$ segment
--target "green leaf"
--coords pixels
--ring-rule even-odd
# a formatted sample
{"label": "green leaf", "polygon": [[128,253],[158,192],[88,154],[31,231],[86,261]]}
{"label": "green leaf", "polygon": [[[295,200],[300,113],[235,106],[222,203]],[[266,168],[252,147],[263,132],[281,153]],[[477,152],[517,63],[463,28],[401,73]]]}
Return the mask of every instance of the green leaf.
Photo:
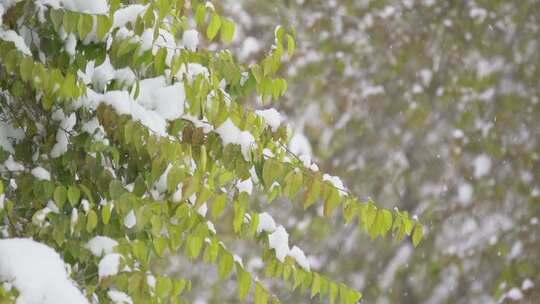
{"label": "green leaf", "polygon": [[321,279],[319,274],[318,273],[314,273],[312,284],[311,293],[310,297],[312,298],[316,296],[320,291],[321,287]]}
{"label": "green leaf", "polygon": [[21,78],[25,81],[28,81],[32,79],[32,72],[34,65],[33,59],[29,56],[25,56],[22,60],[20,66],[20,74]]}
{"label": "green leaf", "polygon": [[167,245],[167,242],[166,238],[162,237],[158,237],[153,240],[153,242],[154,248],[158,256],[162,257]]}
{"label": "green leaf", "polygon": [[233,264],[234,260],[232,255],[226,252],[221,255],[221,257],[218,266],[218,274],[220,279],[223,279],[229,275],[232,269]]}
{"label": "green leaf", "polygon": [[234,37],[235,27],[235,23],[232,21],[228,19],[223,19],[220,32],[221,34],[221,40],[226,43],[229,44],[231,43]]}
{"label": "green leaf", "polygon": [[236,267],[237,276],[238,288],[238,295],[240,299],[240,300],[244,300],[246,297],[249,291],[251,284],[251,278],[248,272],[244,271],[241,265],[237,264]]}
{"label": "green leaf", "polygon": [[295,41],[292,35],[288,34],[287,35],[287,46],[288,56],[291,57],[292,57],[295,51]]}
{"label": "green leaf", "polygon": [[337,284],[333,282],[330,282],[329,287],[329,302],[330,304],[334,304],[337,298],[338,294],[338,289],[339,291]]}
{"label": "green leaf", "polygon": [[184,170],[176,166],[170,169],[167,176],[167,190],[169,193],[173,193],[176,191],[179,184],[184,178],[185,174]]}
{"label": "green leaf", "polygon": [[81,39],[83,39],[92,31],[93,25],[93,19],[92,15],[86,14],[81,14],[78,21],[78,32]]}
{"label": "green leaf", "polygon": [[382,216],[381,218],[382,222],[382,236],[385,237],[388,231],[391,229],[393,221],[392,213],[389,210],[383,209],[378,212],[381,212]]}
{"label": "green leaf", "polygon": [[416,248],[423,238],[423,227],[420,223],[416,222],[412,237],[413,244]]}
{"label": "green leaf", "polygon": [[80,196],[81,193],[79,188],[78,187],[73,185],[68,188],[68,191],[67,196],[69,201],[72,206],[74,206],[79,202]]}
{"label": "green leaf", "polygon": [[217,13],[213,12],[211,19],[206,31],[207,38],[211,41],[214,39],[218,32],[221,26],[222,22],[220,17]]}
{"label": "green leaf", "polygon": [[304,209],[306,209],[314,203],[320,195],[322,186],[322,182],[319,178],[318,176],[313,176],[310,184],[306,192],[303,207],[304,205]]}
{"label": "green leaf", "polygon": [[263,166],[262,177],[266,187],[271,187],[274,182],[282,175],[283,168],[279,161],[272,159],[268,159],[264,162]]}
{"label": "green leaf", "polygon": [[86,228],[87,232],[91,233],[96,227],[97,225],[98,220],[96,212],[94,210],[90,210],[87,216]]}
{"label": "green leaf", "polygon": [[362,226],[365,230],[369,232],[377,214],[377,208],[370,202],[361,205],[360,210],[360,219]]}
{"label": "green leaf", "polygon": [[79,19],[79,14],[76,13],[71,11],[66,11],[63,15],[63,20],[62,24],[64,28],[64,30],[68,33],[74,33],[77,31]]}
{"label": "green leaf", "polygon": [[302,187],[304,180],[304,175],[303,173],[299,171],[297,172],[293,170],[293,171],[289,172],[285,178],[285,190],[284,188],[285,193],[289,198],[293,199],[300,190]]}
{"label": "green leaf", "polygon": [[201,25],[204,21],[206,14],[206,5],[204,4],[199,4],[196,9],[195,18],[196,23],[197,25]]}
{"label": "green leaf", "polygon": [[173,286],[171,279],[167,277],[163,277],[161,276],[157,278],[156,287],[156,291],[157,295],[161,298],[165,298],[168,297],[172,290]]}
{"label": "green leaf", "polygon": [[225,171],[218,175],[218,185],[222,188],[225,184],[226,183],[230,181],[234,178],[234,174],[232,172],[228,171]]}
{"label": "green leaf", "polygon": [[255,287],[255,304],[267,304],[268,302],[268,294],[261,284],[259,283],[261,282],[256,282]]}
{"label": "green leaf", "polygon": [[125,191],[121,182],[116,180],[114,180],[110,183],[109,188],[109,193],[111,197],[112,200],[115,200],[119,198]]}
{"label": "green leaf", "polygon": [[97,20],[96,35],[97,39],[101,41],[105,36],[110,29],[112,25],[112,21],[111,20],[108,16],[104,15],[97,15]]}
{"label": "green leaf", "polygon": [[156,75],[160,75],[164,73],[166,62],[167,49],[165,47],[161,47],[156,54],[154,60],[154,67]]}
{"label": "green leaf", "polygon": [[67,198],[67,191],[65,187],[61,186],[57,186],[53,194],[53,197],[55,202],[59,209],[63,209],[62,208]]}
{"label": "green leaf", "polygon": [[203,241],[203,239],[201,237],[197,236],[191,236],[188,242],[189,254],[191,258],[195,258],[198,257],[202,249]]}
{"label": "green leaf", "polygon": [[113,207],[111,203],[106,203],[108,204],[103,205],[101,211],[102,216],[102,220],[104,224],[108,224],[110,220],[112,210],[112,206]]}
{"label": "green leaf", "polygon": [[187,280],[183,279],[179,280],[175,280],[173,283],[173,287],[172,296],[175,297],[179,296],[184,290],[188,282]]}
{"label": "green leaf", "polygon": [[160,20],[166,17],[169,12],[170,14],[171,7],[169,1],[170,0],[159,0],[158,2],[159,14],[159,18]]}
{"label": "green leaf", "polygon": [[214,199],[211,206],[211,214],[213,219],[218,219],[222,214],[226,206],[227,201],[227,197],[226,193],[222,193],[222,194],[217,195]]}
{"label": "green leaf", "polygon": [[50,9],[50,20],[51,20],[55,30],[58,31],[59,31],[61,24],[62,26],[63,20],[63,11],[61,10],[54,9]]}
{"label": "green leaf", "polygon": [[263,72],[261,68],[258,64],[253,64],[251,67],[251,72],[255,79],[257,83],[260,83],[262,81],[263,77]]}

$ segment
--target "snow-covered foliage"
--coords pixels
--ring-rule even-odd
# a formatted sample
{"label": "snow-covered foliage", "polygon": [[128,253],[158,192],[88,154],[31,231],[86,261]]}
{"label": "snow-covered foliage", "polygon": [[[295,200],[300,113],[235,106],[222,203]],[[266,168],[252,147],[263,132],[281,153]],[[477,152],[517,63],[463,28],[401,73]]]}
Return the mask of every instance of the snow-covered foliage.
{"label": "snow-covered foliage", "polygon": [[[290,126],[273,106],[286,94],[287,84],[281,73],[282,61],[295,55],[295,30],[284,26],[268,27],[273,43],[261,60],[240,64],[229,47],[236,38],[235,23],[210,2],[159,0],[152,1],[62,0],[2,0],[0,4],[0,277],[0,303],[186,303],[195,299],[209,301],[209,280],[219,277],[225,287],[234,279],[238,287],[234,293],[223,287],[224,296],[261,303],[279,303],[280,296],[267,285],[282,281],[305,297],[316,296],[345,304],[357,303],[363,294],[344,280],[335,280],[318,269],[316,261],[301,245],[294,245],[298,236],[288,231],[291,222],[275,222],[269,212],[260,213],[258,203],[277,201],[285,208],[302,205],[306,213],[337,214],[342,220],[375,238],[391,235],[398,242],[408,236],[416,247],[423,238],[424,226],[407,212],[379,207],[372,200],[358,197],[336,176],[325,174],[313,160],[308,140],[296,126]],[[177,269],[199,269],[198,259],[215,267],[203,283]],[[244,256],[255,252],[265,270],[253,270]],[[260,48],[252,44],[243,51],[251,54]],[[299,139],[296,147],[289,144],[294,135]],[[252,107],[245,104],[249,98],[257,101]],[[250,245],[236,246],[237,241]]]}

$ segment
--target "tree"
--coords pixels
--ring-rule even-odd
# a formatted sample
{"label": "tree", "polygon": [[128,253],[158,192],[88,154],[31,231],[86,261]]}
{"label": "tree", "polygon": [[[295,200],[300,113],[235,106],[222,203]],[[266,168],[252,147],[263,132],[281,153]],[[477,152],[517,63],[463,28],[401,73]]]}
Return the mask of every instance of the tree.
{"label": "tree", "polygon": [[246,105],[246,100],[256,98],[261,108],[284,96],[288,84],[278,74],[283,58],[292,57],[295,49],[294,32],[282,27],[275,28],[272,48],[258,63],[247,66],[238,63],[231,52],[223,47],[234,38],[235,23],[221,15],[210,2],[158,0],[134,4],[129,1],[24,0],[2,2],[0,40],[0,161],[1,165],[0,210],[2,237],[0,241],[0,280],[7,282],[0,289],[0,300],[9,302],[40,303],[45,298],[48,303],[130,302],[181,303],[188,301],[192,282],[187,279],[159,274],[156,270],[165,257],[179,254],[194,263],[198,260],[214,265],[220,278],[235,277],[238,299],[249,297],[257,304],[280,301],[223,241],[228,235],[217,232],[214,223],[226,223],[236,239],[260,244],[265,267],[264,276],[285,282],[291,288],[312,297],[328,298],[330,302],[355,303],[362,297],[360,292],[311,269],[305,254],[297,245],[290,248],[287,231],[266,212],[258,213],[252,201],[259,198],[270,202],[279,197],[298,202],[306,209],[320,201],[326,217],[339,207],[346,224],[354,221],[374,239],[392,233],[398,242],[409,234],[415,246],[423,238],[423,226],[406,212],[378,207],[370,200],[362,202],[346,188],[338,177],[322,173],[309,157],[295,155],[287,148],[291,133],[274,109],[254,110]]}
{"label": "tree", "polygon": [[[378,1],[274,1],[247,0],[226,2],[223,7],[238,23],[239,38],[235,43],[239,54],[246,54],[245,60],[258,60],[273,37],[263,29],[279,21],[296,29],[297,51],[283,73],[289,82],[288,91],[277,106],[310,141],[314,157],[320,167],[341,177],[355,193],[368,194],[384,206],[394,206],[419,215],[430,229],[421,247],[413,253],[408,242],[393,250],[388,242],[377,242],[365,247],[365,236],[359,234],[352,246],[339,246],[352,236],[347,227],[337,227],[324,238],[317,238],[321,253],[318,257],[325,269],[333,278],[350,282],[358,278],[356,287],[361,289],[366,303],[493,303],[518,301],[533,302],[540,297],[538,286],[540,269],[540,236],[538,228],[540,205],[539,123],[540,53],[535,51],[540,35],[538,1]],[[306,235],[296,239],[309,245],[314,236]],[[305,251],[313,252],[314,248],[304,244]]]}

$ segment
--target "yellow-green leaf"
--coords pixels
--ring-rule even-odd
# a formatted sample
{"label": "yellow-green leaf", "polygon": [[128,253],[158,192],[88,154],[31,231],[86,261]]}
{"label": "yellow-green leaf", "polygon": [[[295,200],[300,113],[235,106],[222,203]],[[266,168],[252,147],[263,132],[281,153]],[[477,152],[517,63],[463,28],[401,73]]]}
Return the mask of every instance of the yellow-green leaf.
{"label": "yellow-green leaf", "polygon": [[211,19],[206,31],[207,38],[211,41],[214,39],[218,32],[221,26],[222,22],[220,17],[217,13],[213,12]]}
{"label": "yellow-green leaf", "polygon": [[234,37],[235,27],[235,23],[232,21],[228,19],[223,19],[220,32],[221,34],[221,40],[226,43],[229,44],[231,43]]}
{"label": "yellow-green leaf", "polygon": [[78,27],[77,27],[80,38],[83,39],[92,31],[93,25],[93,19],[92,15],[86,14],[81,14],[78,21]]}
{"label": "yellow-green leaf", "polygon": [[69,201],[72,206],[74,206],[79,202],[80,196],[80,189],[76,186],[73,185],[68,188],[67,196]]}
{"label": "yellow-green leaf", "polygon": [[295,49],[295,41],[291,34],[287,34],[287,48],[288,56],[291,57],[293,56]]}
{"label": "yellow-green leaf", "polygon": [[97,15],[97,17],[96,36],[98,40],[102,40],[110,29],[112,25],[111,19],[108,16],[104,15]]}
{"label": "yellow-green leaf", "polygon": [[62,186],[57,186],[53,194],[54,201],[55,201],[57,206],[61,209],[63,206],[67,198],[67,192],[66,188]]}
{"label": "yellow-green leaf", "polygon": [[248,272],[244,271],[242,267],[238,264],[236,265],[237,275],[238,289],[238,293],[240,300],[244,300],[246,297],[249,291],[251,283],[251,278]]}
{"label": "yellow-green leaf", "polygon": [[416,248],[421,241],[423,237],[423,227],[420,223],[416,222],[412,237],[413,244]]}
{"label": "yellow-green leaf", "polygon": [[94,210],[90,210],[87,216],[86,229],[90,234],[95,228],[96,228],[98,220],[96,212]]}

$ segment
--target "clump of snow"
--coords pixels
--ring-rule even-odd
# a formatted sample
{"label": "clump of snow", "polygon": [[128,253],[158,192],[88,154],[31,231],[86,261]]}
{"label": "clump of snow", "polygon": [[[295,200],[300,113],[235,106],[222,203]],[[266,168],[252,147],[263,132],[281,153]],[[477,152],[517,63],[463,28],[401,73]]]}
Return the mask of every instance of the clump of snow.
{"label": "clump of snow", "polygon": [[113,28],[120,28],[125,26],[129,23],[134,24],[138,16],[143,14],[146,11],[147,5],[133,4],[119,9],[115,11],[114,15]]}
{"label": "clump of snow", "polygon": [[342,196],[346,196],[347,194],[348,193],[344,190],[346,189],[343,184],[343,183],[340,178],[336,176],[332,176],[328,174],[324,174],[323,177],[323,181],[327,181],[331,183],[338,191],[341,197]]}
{"label": "clump of snow", "polygon": [[197,47],[199,43],[199,35],[198,31],[192,29],[184,32],[182,39],[182,43],[185,48],[191,51],[196,51]]}
{"label": "clump of snow", "polygon": [[100,261],[98,265],[98,272],[99,278],[103,278],[103,277],[116,275],[118,273],[121,255],[117,253],[109,253],[111,254],[106,254]]}
{"label": "clump of snow", "polygon": [[104,254],[114,253],[113,252],[114,247],[118,245],[117,241],[105,236],[96,236],[90,240],[86,245],[85,247],[91,251],[94,256],[98,256],[98,257]]}
{"label": "clump of snow", "polygon": [[115,71],[114,78],[118,83],[125,85],[130,85],[134,84],[136,80],[136,76],[132,69],[128,67],[124,67],[126,68],[119,69]]}
{"label": "clump of snow", "polygon": [[20,171],[24,170],[24,166],[18,162],[14,160],[12,155],[9,155],[8,160],[7,158],[3,165],[8,171]]}
{"label": "clump of snow", "polygon": [[111,299],[112,303],[117,304],[133,304],[132,298],[123,292],[116,290],[109,290],[107,293],[108,297]]}
{"label": "clump of snow", "polygon": [[252,146],[255,145],[255,140],[251,133],[247,131],[242,131],[237,127],[234,124],[230,119],[228,119],[218,127],[215,131],[219,134],[222,139],[224,145],[233,144],[238,144],[241,148],[242,153],[245,159],[249,161],[249,152]]}
{"label": "clump of snow", "polygon": [[269,247],[275,250],[276,257],[279,261],[284,262],[290,250],[289,248],[288,239],[289,235],[283,226],[279,226],[275,231],[268,236]]}
{"label": "clump of snow", "polygon": [[[106,0],[94,0],[90,1],[86,0],[59,0],[59,3],[65,8],[69,10],[85,13],[92,14],[107,14],[109,11],[109,6]],[[52,0],[51,0],[46,0],[45,3],[57,2]]]}
{"label": "clump of snow", "polygon": [[[61,120],[60,127],[57,132],[56,137],[56,143],[51,150],[50,154],[52,158],[56,158],[62,155],[67,151],[69,142],[68,137],[68,132],[71,132],[76,123],[76,114],[72,113],[69,117],[65,117],[61,111],[57,111],[53,114],[53,119],[57,120]],[[58,115],[58,117],[54,117],[55,115],[54,114]]]}
{"label": "clump of snow", "polygon": [[123,222],[125,227],[129,229],[133,228],[136,224],[137,219],[133,210],[132,210],[124,217],[124,221]]}
{"label": "clump of snow", "polygon": [[139,82],[140,92],[136,101],[148,110],[154,111],[164,119],[169,120],[180,118],[184,112],[185,92],[183,83],[178,82],[169,86],[166,84],[165,77],[161,76],[160,77],[145,79]]}
{"label": "clump of snow", "polygon": [[103,90],[108,83],[114,78],[115,74],[115,69],[112,65],[110,61],[109,56],[106,57],[102,64],[98,66],[93,69],[93,63],[89,63],[86,68],[90,70],[92,75],[87,75],[92,78],[92,82],[98,90]]}
{"label": "clump of snow", "polygon": [[247,180],[237,182],[236,184],[237,190],[238,188],[239,193],[245,192],[250,195],[252,194],[253,184],[251,179],[250,178],[246,179]]}
{"label": "clump of snow", "polygon": [[216,228],[215,227],[213,223],[209,221],[207,221],[207,225],[209,232],[210,230],[213,234],[217,234]]}
{"label": "clump of snow", "polygon": [[197,210],[197,213],[203,217],[205,217],[207,213],[208,209],[207,204],[206,203],[202,204]]}
{"label": "clump of snow", "polygon": [[3,122],[0,122],[0,148],[1,148],[8,152],[13,153],[14,153],[14,150],[10,140],[13,140],[18,141],[23,139],[25,135],[23,130],[14,128],[10,125]]}
{"label": "clump of snow", "polygon": [[51,177],[50,172],[43,168],[38,166],[38,167],[35,168],[31,170],[31,174],[35,177],[40,180],[45,180],[50,181],[51,179]]}
{"label": "clump of snow", "polygon": [[520,289],[519,289],[516,287],[514,287],[507,292],[504,297],[515,301],[523,299],[523,294]]}
{"label": "clump of snow", "polygon": [[210,77],[209,76],[209,72],[207,68],[202,65],[198,63],[188,63],[187,68],[185,64],[182,64],[179,70],[176,75],[177,80],[178,79],[186,79],[191,83],[195,77],[199,75],[203,75],[206,78]]}
{"label": "clump of snow", "polygon": [[275,231],[277,227],[275,222],[271,215],[265,212],[259,214],[259,221],[257,229],[257,233],[261,233],[263,231],[271,233]]}
{"label": "clump of snow", "polygon": [[492,163],[491,162],[491,158],[485,154],[483,154],[476,157],[473,163],[474,167],[474,177],[476,178],[480,178],[486,175],[490,172]]}
{"label": "clump of snow", "polygon": [[279,127],[281,123],[281,117],[279,112],[273,108],[269,108],[271,109],[263,110],[256,110],[255,112],[258,116],[262,117],[267,125],[275,132]]}
{"label": "clump of snow", "polygon": [[64,48],[67,53],[71,56],[74,56],[75,54],[77,43],[77,39],[74,34],[69,34],[66,39]]}
{"label": "clump of snow", "polygon": [[242,266],[243,269],[244,267],[243,262],[241,257],[236,254],[233,255],[233,260]]}
{"label": "clump of snow", "polygon": [[462,204],[466,205],[470,204],[472,198],[473,192],[473,187],[468,183],[463,183],[459,185],[458,190],[458,196],[459,202],[463,203]]}
{"label": "clump of snow", "polygon": [[43,244],[34,241],[30,239],[21,239],[16,238],[0,240],[0,281],[9,282],[14,285],[20,294],[16,303],[35,304],[53,304],[62,303],[85,304],[89,303],[88,301],[70,280],[67,274],[64,262],[59,255],[51,248]]}
{"label": "clump of snow", "polygon": [[521,289],[525,291],[526,290],[528,290],[534,287],[534,283],[528,278],[526,279],[522,282]]}
{"label": "clump of snow", "polygon": [[156,278],[152,275],[147,275],[146,279],[148,286],[152,287],[150,288],[155,288],[156,284]]}
{"label": "clump of snow", "polygon": [[5,41],[13,42],[15,46],[19,51],[28,56],[32,56],[32,54],[30,50],[26,44],[23,38],[16,32],[12,30],[9,30],[5,31],[0,29],[0,39],[4,40]]}
{"label": "clump of snow", "polygon": [[304,252],[299,247],[295,246],[293,246],[293,247],[288,254],[291,257],[304,269],[307,271],[310,271],[310,265],[308,260]]}
{"label": "clump of snow", "polygon": [[105,94],[99,96],[101,102],[112,106],[118,114],[127,114],[132,116],[133,120],[140,122],[158,135],[166,135],[166,121],[154,111],[149,111],[139,104],[134,102],[127,91],[110,91]]}
{"label": "clump of snow", "polygon": [[464,133],[463,131],[459,129],[455,129],[452,133],[453,137],[457,139],[463,138],[464,137]]}

